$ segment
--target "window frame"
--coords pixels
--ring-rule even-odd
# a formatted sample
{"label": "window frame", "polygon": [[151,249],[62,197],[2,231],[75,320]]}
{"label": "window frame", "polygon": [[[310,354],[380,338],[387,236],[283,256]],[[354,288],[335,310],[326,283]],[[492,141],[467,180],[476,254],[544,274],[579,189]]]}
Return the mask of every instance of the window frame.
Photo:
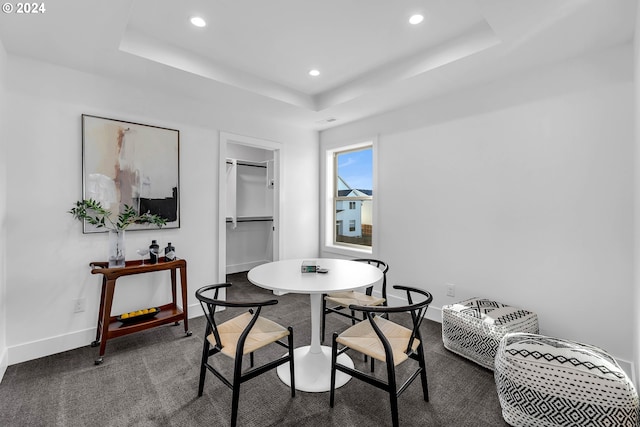
{"label": "window frame", "polygon": [[[377,139],[370,139],[359,143],[348,145],[338,145],[325,149],[325,163],[324,171],[325,175],[324,217],[324,225],[323,252],[335,253],[348,256],[356,256],[372,255],[376,244],[376,238],[375,231],[372,231],[371,246],[336,241],[336,227],[337,222],[336,205],[337,200],[355,201],[363,200],[372,202],[371,223],[372,230],[376,230],[377,204],[373,197],[378,198],[376,191],[377,183]],[[337,180],[337,158],[339,154],[351,151],[359,151],[368,148],[372,149],[372,177],[373,181],[372,196],[362,197],[339,197],[337,191],[338,187]]]}

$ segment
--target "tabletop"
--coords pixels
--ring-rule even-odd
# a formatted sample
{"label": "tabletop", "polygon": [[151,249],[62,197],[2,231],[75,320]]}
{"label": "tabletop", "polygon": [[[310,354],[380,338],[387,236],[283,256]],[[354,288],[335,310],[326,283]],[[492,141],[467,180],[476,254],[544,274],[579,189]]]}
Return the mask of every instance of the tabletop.
{"label": "tabletop", "polygon": [[[249,281],[260,287],[271,290],[278,294],[290,293],[321,294],[350,290],[374,285],[383,279],[383,272],[375,267],[366,263],[342,259],[318,258],[316,259],[295,259],[275,261],[255,267],[248,274]],[[303,261],[315,261],[318,266],[329,271],[325,273],[301,273],[301,267]]]}

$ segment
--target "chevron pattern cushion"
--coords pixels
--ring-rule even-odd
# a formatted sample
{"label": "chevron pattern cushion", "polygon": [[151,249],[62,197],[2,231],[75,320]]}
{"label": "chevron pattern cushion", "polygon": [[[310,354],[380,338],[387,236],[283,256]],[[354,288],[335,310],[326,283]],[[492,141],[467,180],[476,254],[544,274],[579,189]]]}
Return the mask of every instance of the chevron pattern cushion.
{"label": "chevron pattern cushion", "polygon": [[539,333],[537,314],[532,312],[514,307],[495,301],[476,297],[450,305],[442,306],[442,337],[445,348],[471,360],[488,369],[494,370],[494,360],[500,341],[507,333],[516,332],[522,332]]}
{"label": "chevron pattern cushion", "polygon": [[633,384],[614,359],[603,350],[593,346],[535,334],[521,333],[506,334],[500,344],[495,361],[495,379],[504,420],[514,427],[593,426],[638,427],[639,399]]}

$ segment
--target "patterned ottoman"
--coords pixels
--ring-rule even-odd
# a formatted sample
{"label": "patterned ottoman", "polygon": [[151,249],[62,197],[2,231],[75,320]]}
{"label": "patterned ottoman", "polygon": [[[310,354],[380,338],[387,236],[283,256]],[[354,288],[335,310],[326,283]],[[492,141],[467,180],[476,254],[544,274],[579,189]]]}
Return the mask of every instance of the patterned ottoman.
{"label": "patterned ottoman", "polygon": [[504,336],[495,359],[495,379],[504,420],[512,426],[597,426],[638,427],[639,405],[638,394],[628,377],[611,356],[601,349],[591,346],[570,341],[533,334],[515,333]]}
{"label": "patterned ottoman", "polygon": [[451,305],[442,306],[442,337],[445,348],[471,360],[486,368],[493,370],[495,357],[500,341],[509,332],[522,332],[539,333],[537,314],[487,299],[474,298]]}

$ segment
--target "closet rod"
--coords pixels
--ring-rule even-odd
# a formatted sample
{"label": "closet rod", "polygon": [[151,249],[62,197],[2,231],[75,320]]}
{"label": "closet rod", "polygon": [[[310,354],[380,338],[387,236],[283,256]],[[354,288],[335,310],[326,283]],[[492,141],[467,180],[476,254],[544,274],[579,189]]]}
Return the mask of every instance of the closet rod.
{"label": "closet rod", "polygon": [[[273,221],[273,217],[248,217],[246,218],[238,218],[237,217],[236,222],[269,222]],[[232,223],[233,221],[231,218],[227,218],[226,221],[228,223]]]}
{"label": "closet rod", "polygon": [[[267,165],[262,163],[251,162],[247,161],[239,160],[235,162],[237,163],[235,164],[242,166],[247,166],[254,167],[267,168]],[[226,163],[229,164],[233,164],[232,162],[227,160]]]}

